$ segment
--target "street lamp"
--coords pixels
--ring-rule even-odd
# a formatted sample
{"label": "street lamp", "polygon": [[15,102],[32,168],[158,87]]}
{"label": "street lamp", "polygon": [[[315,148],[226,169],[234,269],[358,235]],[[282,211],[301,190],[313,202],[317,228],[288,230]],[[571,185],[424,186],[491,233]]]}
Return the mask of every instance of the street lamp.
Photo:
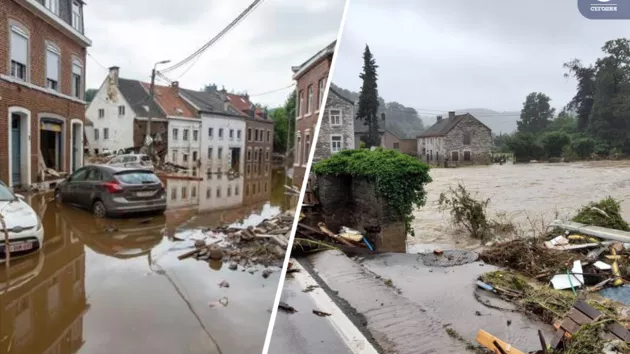
{"label": "street lamp", "polygon": [[151,118],[150,105],[154,98],[154,91],[156,71],[157,66],[162,64],[166,64],[170,62],[170,60],[161,60],[163,61],[156,62],[152,70],[150,88],[150,101],[148,107],[147,105],[148,119],[146,129],[146,137],[145,142],[148,146],[149,154],[152,158],[152,143],[150,143],[151,131]]}

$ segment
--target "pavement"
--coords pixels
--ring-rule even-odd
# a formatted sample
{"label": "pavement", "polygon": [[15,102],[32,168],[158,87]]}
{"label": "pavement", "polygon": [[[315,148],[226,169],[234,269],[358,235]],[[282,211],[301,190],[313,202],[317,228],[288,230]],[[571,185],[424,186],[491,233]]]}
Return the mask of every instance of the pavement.
{"label": "pavement", "polygon": [[[12,354],[53,352],[102,354],[117,353],[187,354],[260,353],[263,347],[280,274],[278,268],[267,278],[261,277],[262,267],[252,274],[241,269],[229,270],[227,264],[186,259],[181,261],[176,257],[191,248],[193,240],[175,241],[164,234],[171,234],[180,239],[186,239],[190,230],[177,227],[191,215],[181,212],[150,218],[136,218],[120,220],[97,220],[85,211],[49,203],[45,195],[31,199],[31,204],[40,215],[45,229],[44,245],[40,251],[26,257],[13,259],[8,270],[0,270],[0,353]],[[219,283],[226,280],[230,287],[220,287]]]}
{"label": "pavement", "polygon": [[[430,267],[425,265],[418,254],[385,254],[357,259],[351,259],[339,251],[328,251],[315,254],[300,262],[309,268],[322,286],[329,289],[328,293],[332,299],[353,322],[380,353],[418,353],[422,354],[437,353],[469,353],[465,346],[469,343],[476,344],[477,330],[483,329],[509,343],[520,350],[526,352],[540,349],[537,330],[541,329],[547,338],[551,338],[553,329],[549,326],[512,311],[512,305],[476,288],[476,280],[482,273],[496,269],[478,262],[448,267]],[[456,340],[447,333],[446,328],[450,328],[460,335],[464,340]],[[483,305],[481,301],[491,304],[493,308]],[[274,339],[278,332],[274,330]]]}

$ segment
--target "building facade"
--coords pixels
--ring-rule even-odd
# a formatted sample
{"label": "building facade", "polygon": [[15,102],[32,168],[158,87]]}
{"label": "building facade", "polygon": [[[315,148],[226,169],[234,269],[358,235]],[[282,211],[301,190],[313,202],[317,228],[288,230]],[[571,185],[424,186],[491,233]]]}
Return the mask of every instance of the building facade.
{"label": "building facade", "polygon": [[418,155],[422,161],[434,165],[441,165],[446,162],[450,165],[462,165],[485,164],[492,163],[490,158],[492,143],[492,133],[490,128],[485,125],[469,113],[458,115],[451,111],[448,118],[437,117],[436,123],[417,137],[417,147]]}
{"label": "building facade", "polygon": [[391,149],[400,151],[402,153],[417,157],[417,138],[406,138],[404,135],[402,136],[393,130],[387,129],[382,137],[382,147],[386,149]]}
{"label": "building facade", "polygon": [[[71,172],[83,165],[83,129],[85,114],[85,83],[86,49],[92,42],[84,35],[83,10],[84,2],[76,0],[45,1],[41,0],[3,0],[0,9],[0,64],[0,91],[2,95],[0,110],[6,119],[0,119],[0,179],[12,187],[27,188],[33,184]],[[56,176],[46,174],[47,168],[57,171]]]}
{"label": "building facade", "polygon": [[326,84],[328,77],[336,43],[336,41],[334,41],[305,62],[299,66],[293,67],[292,69],[294,73],[293,78],[296,82],[297,97],[296,114],[296,130],[294,144],[294,153],[293,184],[300,189],[306,172],[306,167],[313,143],[313,139],[319,115],[319,110],[323,102]]}
{"label": "building facade", "polygon": [[354,132],[355,115],[353,101],[343,96],[330,86],[326,102],[325,109],[322,116],[322,120],[313,160],[315,162],[329,157],[333,154],[342,150],[355,149]]}

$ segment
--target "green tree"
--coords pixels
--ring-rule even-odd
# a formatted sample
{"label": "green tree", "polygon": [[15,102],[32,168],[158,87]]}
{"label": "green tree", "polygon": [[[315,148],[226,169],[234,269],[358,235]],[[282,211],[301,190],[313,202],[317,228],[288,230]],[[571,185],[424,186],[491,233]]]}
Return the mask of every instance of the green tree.
{"label": "green tree", "polygon": [[494,147],[496,152],[505,153],[511,152],[510,151],[509,144],[511,137],[510,135],[506,134],[500,134],[494,136]]}
{"label": "green tree", "polygon": [[98,92],[98,89],[87,89],[85,95],[85,99],[88,104],[91,103]]}
{"label": "green tree", "polygon": [[595,147],[596,143],[594,139],[587,137],[581,137],[583,138],[578,138],[573,141],[572,145],[572,149],[580,158],[584,159],[590,157],[595,151]]}
{"label": "green tree", "polygon": [[573,76],[577,81],[577,91],[575,95],[569,103],[567,107],[577,112],[577,127],[578,131],[583,132],[587,130],[589,124],[589,120],[593,105],[595,90],[595,79],[596,69],[592,66],[585,66],[577,58],[563,65],[569,72],[565,73],[565,77]]}
{"label": "green tree", "polygon": [[569,113],[565,110],[562,110],[558,115],[558,116],[551,121],[547,131],[562,131],[571,134],[578,133],[578,122],[577,118]]}
{"label": "green tree", "polygon": [[288,133],[287,134],[288,138],[287,142],[288,148],[293,148],[295,140],[296,118],[296,106],[297,94],[295,90],[291,92],[286,101],[284,107],[287,117],[287,129]]}
{"label": "green tree", "polygon": [[273,151],[280,153],[285,153],[287,149],[288,131],[288,122],[287,113],[285,107],[275,108],[270,114],[270,118],[274,121],[274,134]]}
{"label": "green tree", "polygon": [[555,109],[550,106],[550,98],[543,93],[537,92],[531,92],[526,98],[521,111],[520,119],[517,123],[518,128],[518,132],[541,133],[548,127],[555,111]]}
{"label": "green tree", "polygon": [[571,143],[571,138],[567,133],[560,131],[554,131],[542,134],[541,141],[546,154],[549,157],[561,157],[562,155],[563,149]]}
{"label": "green tree", "polygon": [[516,133],[508,142],[508,146],[511,152],[512,151],[517,162],[527,162],[531,160],[535,160],[540,159],[544,152],[543,148],[537,140],[535,135],[531,133]]}
{"label": "green tree", "polygon": [[376,146],[380,146],[381,142],[381,137],[379,131],[378,116],[379,101],[377,83],[377,74],[376,69],[378,68],[367,44],[363,56],[364,63],[363,66],[363,72],[359,75],[363,82],[359,98],[357,114],[356,119],[362,120],[364,124],[368,126],[368,135],[365,143],[370,147]]}

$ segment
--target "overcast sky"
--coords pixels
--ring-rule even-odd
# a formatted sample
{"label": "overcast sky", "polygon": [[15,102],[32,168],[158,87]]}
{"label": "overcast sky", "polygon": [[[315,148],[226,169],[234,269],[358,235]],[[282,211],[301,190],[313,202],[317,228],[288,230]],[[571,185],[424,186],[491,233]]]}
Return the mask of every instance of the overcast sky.
{"label": "overcast sky", "polygon": [[[178,80],[182,88],[199,89],[208,83],[215,83],[237,91],[246,91],[252,95],[281,88],[292,83],[291,66],[299,65],[331,42],[336,39],[345,4],[343,0],[265,0],[244,20],[218,42],[207,50],[190,70],[180,78],[188,65],[167,75],[172,80]],[[93,46],[87,50],[93,57],[88,57],[87,88],[99,88],[108,72],[102,67],[120,66],[120,76],[150,82],[150,72],[155,62],[170,59],[173,64],[189,55],[218,33],[252,2],[252,0],[188,0],[184,1],[164,0],[101,0],[89,2],[85,9],[86,34],[93,42]],[[286,89],[275,93],[252,97],[255,102],[275,106],[283,104],[290,90]]]}
{"label": "overcast sky", "polygon": [[621,37],[630,37],[630,21],[596,21],[584,19],[578,10],[576,0],[529,0],[525,1],[467,0],[421,0],[417,1],[397,0],[351,0],[337,58],[333,81],[344,88],[359,91],[362,83],[358,76],[362,68],[362,55],[365,44],[369,45],[378,66],[380,95],[387,101],[395,101],[419,109],[420,115],[429,115],[463,108],[487,108],[497,110],[520,110],[527,94],[534,91],[544,92],[552,98],[552,105],[561,108],[571,99],[575,91],[575,80],[565,78],[562,64],[576,57],[589,64],[599,56],[605,41]]}

